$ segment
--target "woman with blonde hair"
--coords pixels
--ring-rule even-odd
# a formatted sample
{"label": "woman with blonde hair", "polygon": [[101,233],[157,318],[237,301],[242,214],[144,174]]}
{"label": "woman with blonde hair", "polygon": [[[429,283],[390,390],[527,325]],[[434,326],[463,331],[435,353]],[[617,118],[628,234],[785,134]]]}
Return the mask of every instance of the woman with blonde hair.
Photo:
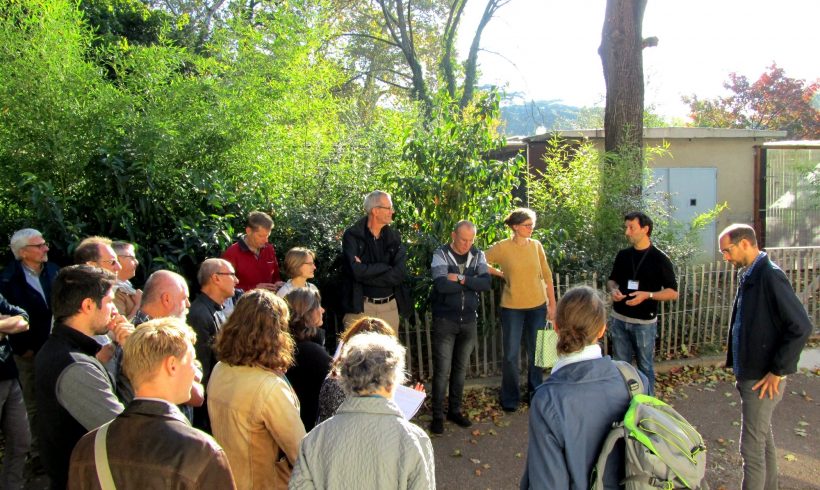
{"label": "woman with blonde hair", "polygon": [[208,409],[214,436],[226,453],[233,471],[238,489],[286,489],[297,457],[299,443],[306,433],[299,414],[299,399],[284,374],[293,363],[294,342],[288,331],[289,312],[285,301],[266,289],[255,289],[244,294],[237,303],[233,313],[217,335],[214,346],[219,361],[213,369],[207,389]]}
{"label": "woman with blonde hair", "polygon": [[318,288],[307,280],[314,278],[316,268],[315,261],[315,255],[313,251],[309,249],[301,247],[293,247],[286,253],[284,261],[284,269],[289,278],[281,287],[277,292],[278,297],[285,298],[292,290],[300,288],[306,288],[318,292]]}
{"label": "woman with blonde hair", "polygon": [[527,400],[543,380],[543,370],[534,364],[535,345],[538,330],[543,329],[548,318],[554,318],[556,301],[551,272],[542,244],[531,238],[536,222],[536,215],[531,209],[519,208],[512,211],[503,222],[513,231],[512,237],[496,242],[485,253],[487,262],[500,268],[489,267],[490,274],[502,277],[505,281],[500,304],[501,313],[503,352],[502,377],[500,401],[503,409],[509,412],[516,411],[521,400],[519,381],[519,356],[522,337],[527,350],[528,364],[528,387]]}
{"label": "woman with blonde hair", "polygon": [[[575,488],[582,489],[589,488],[589,475],[613,423],[623,418],[631,399],[626,382],[615,363],[608,356],[604,357],[599,342],[606,330],[606,307],[598,292],[586,286],[570,289],[558,303],[555,324],[559,339],[557,346],[559,357],[549,378],[537,389],[530,404],[528,453],[524,474],[520,485],[521,489],[536,488],[560,489]],[[623,477],[623,446],[608,461],[604,479],[604,488],[619,488],[619,482]],[[648,385],[645,377],[639,373],[644,387]]]}

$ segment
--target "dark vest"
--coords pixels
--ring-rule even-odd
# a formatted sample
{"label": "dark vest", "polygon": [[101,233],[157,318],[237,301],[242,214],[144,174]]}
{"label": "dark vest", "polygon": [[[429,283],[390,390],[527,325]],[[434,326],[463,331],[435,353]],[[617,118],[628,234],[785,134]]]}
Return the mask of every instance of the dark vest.
{"label": "dark vest", "polygon": [[64,368],[80,360],[93,363],[102,372],[107,374],[105,369],[94,356],[100,350],[100,345],[92,338],[62,324],[55,324],[50,336],[38,353],[35,360],[35,371],[36,399],[38,410],[38,423],[35,429],[38,435],[42,462],[51,480],[52,488],[66,488],[70,456],[77,441],[88,432],[85,427],[72,417],[70,413],[58,403],[56,392],[57,381]]}

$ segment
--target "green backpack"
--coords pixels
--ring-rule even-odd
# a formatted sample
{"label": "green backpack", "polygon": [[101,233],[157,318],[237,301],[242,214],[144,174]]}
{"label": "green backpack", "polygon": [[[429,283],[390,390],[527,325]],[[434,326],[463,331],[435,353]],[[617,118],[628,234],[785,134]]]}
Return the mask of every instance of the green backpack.
{"label": "green backpack", "polygon": [[627,490],[668,489],[705,489],[706,448],[702,438],[695,428],[670,406],[657,398],[642,394],[643,384],[637,371],[631,364],[621,361],[614,361],[623,376],[631,396],[631,402],[623,420],[614,424],[604,443],[590,478],[591,488],[595,490],[604,490],[603,477],[605,465],[618,440],[623,438],[625,442],[625,479],[621,482]]}

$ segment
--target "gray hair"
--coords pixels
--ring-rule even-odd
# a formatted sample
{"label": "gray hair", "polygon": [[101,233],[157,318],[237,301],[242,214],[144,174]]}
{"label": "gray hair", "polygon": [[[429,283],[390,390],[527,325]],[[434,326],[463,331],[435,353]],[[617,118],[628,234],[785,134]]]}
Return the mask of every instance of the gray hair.
{"label": "gray hair", "polygon": [[124,241],[113,241],[111,244],[112,249],[114,250],[116,254],[120,254],[125,252],[130,246],[135,248],[134,244]]}
{"label": "gray hair", "polygon": [[148,305],[159,301],[161,295],[170,289],[182,285],[186,284],[185,279],[180,275],[174,272],[167,270],[157,270],[148,277],[144,286],[141,304]]}
{"label": "gray hair", "polygon": [[229,263],[223,259],[215,258],[209,258],[202,262],[198,271],[197,280],[201,287],[206,285],[211,279],[214,274],[220,271],[220,269]]}
{"label": "gray hair", "polygon": [[465,227],[469,227],[472,231],[476,232],[477,228],[475,224],[468,220],[460,220],[454,227],[454,232],[457,233],[461,228]]}
{"label": "gray hair", "polygon": [[35,229],[29,228],[25,228],[17,231],[13,234],[10,240],[10,248],[15,258],[19,260],[20,258],[20,252],[24,247],[28,245],[30,240],[42,236],[41,232]]}
{"label": "gray hair", "polygon": [[390,198],[389,194],[383,191],[375,190],[368,194],[364,199],[364,208],[367,215],[375,208],[379,206],[381,198],[384,197]]}
{"label": "gray hair", "polygon": [[405,349],[394,336],[368,332],[353,336],[345,346],[339,362],[340,383],[345,392],[349,396],[372,394],[382,388],[389,389],[394,386],[403,384],[405,380]]}

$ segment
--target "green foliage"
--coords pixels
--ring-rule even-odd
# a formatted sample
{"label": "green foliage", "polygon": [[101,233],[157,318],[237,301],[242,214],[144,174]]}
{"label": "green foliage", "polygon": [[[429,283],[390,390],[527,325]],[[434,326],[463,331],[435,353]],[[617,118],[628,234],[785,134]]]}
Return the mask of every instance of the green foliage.
{"label": "green foliage", "polygon": [[498,123],[498,98],[495,92],[480,93],[469,106],[462,110],[442,92],[437,98],[434,121],[413,128],[404,146],[402,175],[395,181],[397,218],[405,238],[409,243],[409,268],[414,276],[427,278],[430,258],[434,249],[449,240],[449,235],[457,221],[468,219],[475,223],[480,231],[479,236],[480,246],[494,242],[501,237],[503,216],[516,204],[512,193],[519,184],[522,160],[501,161],[490,159],[489,154],[502,146],[503,140],[496,131]]}
{"label": "green foliage", "polygon": [[[668,196],[655,197],[650,170],[636,175],[633,156],[614,153],[602,155],[588,142],[581,143],[555,138],[548,142],[545,160],[545,170],[528,181],[530,205],[538,214],[538,226],[534,234],[544,245],[554,269],[560,273],[596,272],[604,276],[609,273],[615,253],[628,245],[623,237],[623,216],[631,211],[642,210],[654,220],[653,242],[666,251],[677,265],[683,265],[692,260],[698,251],[698,234],[703,227],[712,222],[726,206],[722,205],[697,217],[690,223],[679,223],[672,221]],[[646,148],[646,158],[653,158],[666,152],[666,148]],[[643,183],[643,193],[635,193],[636,183]]]}

